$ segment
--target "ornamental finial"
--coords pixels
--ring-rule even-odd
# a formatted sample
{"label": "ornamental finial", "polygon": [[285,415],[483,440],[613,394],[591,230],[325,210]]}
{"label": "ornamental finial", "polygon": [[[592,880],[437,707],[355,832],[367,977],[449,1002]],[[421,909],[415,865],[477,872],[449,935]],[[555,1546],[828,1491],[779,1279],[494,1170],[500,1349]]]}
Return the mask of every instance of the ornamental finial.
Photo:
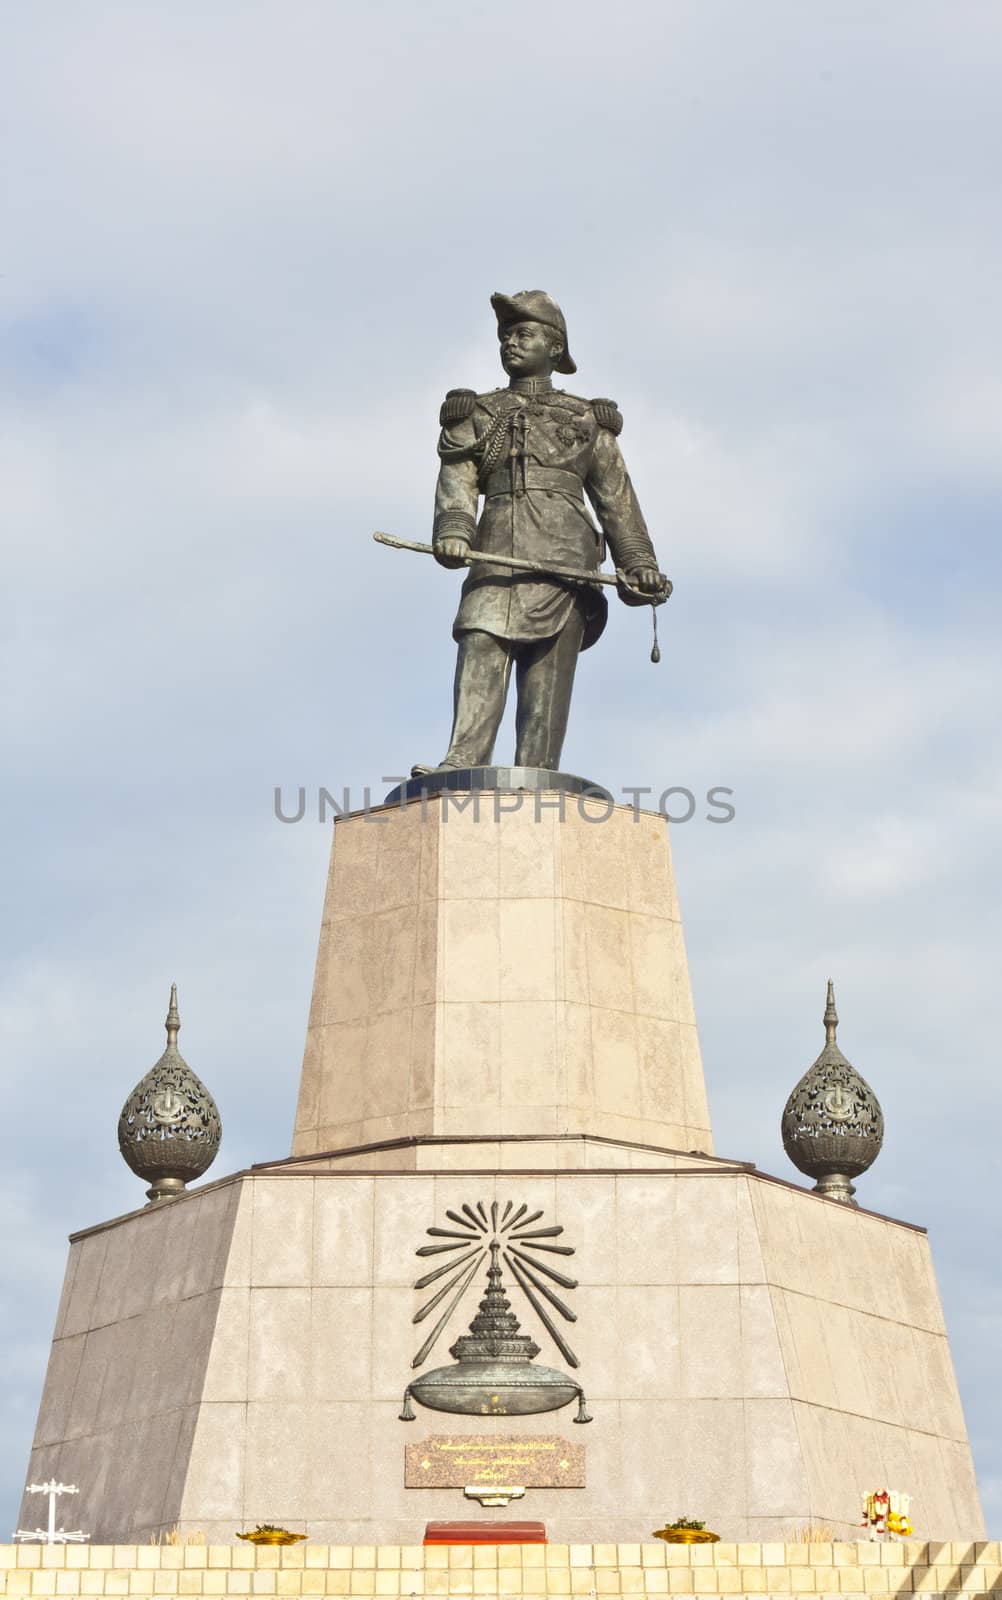
{"label": "ornamental finial", "polygon": [[827,983],[827,992],[826,1007],[823,1020],[826,1031],[826,1043],[834,1045],[836,1038],[836,1032],[839,1020],[835,1005],[833,980],[829,979]]}
{"label": "ornamental finial", "polygon": [[868,1169],[881,1149],[884,1130],[883,1115],[877,1098],[868,1084],[845,1057],[835,1040],[838,1020],[832,980],[828,981],[824,1019],[826,1042],[820,1054],[789,1097],[782,1118],[782,1138],[787,1155],[800,1170],[816,1180],[815,1192],[842,1203],[855,1204],[853,1179]]}
{"label": "ornamental finial", "polygon": [[172,984],[166,1021],[167,1045],[161,1057],[135,1088],[122,1109],[118,1126],[119,1151],[133,1172],[152,1185],[146,1192],[151,1204],[183,1193],[186,1183],[203,1175],[215,1157],[222,1136],[218,1109],[208,1090],[180,1055],[176,1043],[180,1025],[176,984]]}
{"label": "ornamental finial", "polygon": [[168,1046],[176,1045],[177,1037],[181,1024],[178,1008],[177,993],[177,984],[172,982],[170,997],[169,1008],[165,1024]]}

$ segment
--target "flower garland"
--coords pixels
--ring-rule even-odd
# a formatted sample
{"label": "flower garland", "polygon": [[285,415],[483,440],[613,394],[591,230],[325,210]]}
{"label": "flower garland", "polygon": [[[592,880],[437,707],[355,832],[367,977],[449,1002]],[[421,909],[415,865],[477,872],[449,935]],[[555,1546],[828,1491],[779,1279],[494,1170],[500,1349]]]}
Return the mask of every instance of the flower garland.
{"label": "flower garland", "polygon": [[900,1491],[881,1489],[864,1493],[862,1497],[862,1527],[868,1528],[871,1540],[887,1538],[894,1540],[911,1536],[913,1529],[909,1514],[911,1496]]}

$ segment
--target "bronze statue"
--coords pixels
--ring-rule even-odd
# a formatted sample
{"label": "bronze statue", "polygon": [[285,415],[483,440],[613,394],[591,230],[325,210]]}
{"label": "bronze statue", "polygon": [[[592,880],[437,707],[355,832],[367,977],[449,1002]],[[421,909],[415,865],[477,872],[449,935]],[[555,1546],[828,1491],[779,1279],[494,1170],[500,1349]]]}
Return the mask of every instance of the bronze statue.
{"label": "bronze statue", "polygon": [[[448,750],[438,766],[415,766],[414,775],[489,765],[506,700],[511,668],[515,664],[517,695],[515,766],[558,770],[578,654],[598,640],[607,620],[607,601],[597,578],[607,542],[617,567],[619,594],[629,604],[659,604],[671,591],[662,574],[618,444],[623,419],[612,400],[584,400],[552,387],[551,373],[574,374],[564,315],[549,294],[535,290],[491,297],[508,387],[478,394],[471,390],[449,390],[440,412],[439,465],[432,544],[437,561],[450,569],[470,565],[453,628],[458,647],[453,728]],[[601,526],[596,529],[586,507],[586,493]],[[478,497],[485,501],[478,523]]]}

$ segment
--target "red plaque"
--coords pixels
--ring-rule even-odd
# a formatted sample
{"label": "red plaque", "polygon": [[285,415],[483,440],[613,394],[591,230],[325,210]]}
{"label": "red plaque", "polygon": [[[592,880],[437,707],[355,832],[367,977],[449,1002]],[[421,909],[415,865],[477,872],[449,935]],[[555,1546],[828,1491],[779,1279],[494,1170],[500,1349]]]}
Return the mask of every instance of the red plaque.
{"label": "red plaque", "polygon": [[439,1521],[426,1524],[424,1545],[540,1544],[547,1543],[545,1524],[537,1521],[490,1522],[481,1521]]}

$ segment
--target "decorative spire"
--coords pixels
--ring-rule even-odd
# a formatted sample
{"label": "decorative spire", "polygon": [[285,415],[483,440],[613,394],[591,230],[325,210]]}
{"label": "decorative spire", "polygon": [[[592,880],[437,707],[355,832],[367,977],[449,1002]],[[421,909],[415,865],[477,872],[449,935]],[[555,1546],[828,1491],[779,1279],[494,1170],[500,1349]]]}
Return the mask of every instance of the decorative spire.
{"label": "decorative spire", "polygon": [[119,1149],[128,1166],[152,1186],[146,1192],[151,1203],[182,1193],[187,1182],[202,1176],[214,1160],[221,1140],[221,1121],[213,1098],[179,1053],[176,1041],[181,1024],[177,1000],[177,985],[172,983],[166,1022],[167,1044],[161,1057],[128,1097],[118,1121]]}
{"label": "decorative spire", "polygon": [[884,1128],[882,1112],[876,1095],[843,1054],[835,1040],[838,1021],[832,980],[828,980],[824,1017],[825,1045],[820,1055],[790,1095],[782,1117],[782,1139],[788,1157],[803,1172],[816,1179],[815,1192],[844,1203],[855,1204],[852,1179],[867,1170],[881,1150]]}
{"label": "decorative spire", "polygon": [[165,1023],[168,1047],[176,1046],[178,1034],[180,1030],[181,1022],[178,1009],[177,996],[177,984],[172,982],[168,1014]]}
{"label": "decorative spire", "polygon": [[836,1032],[839,1020],[835,1005],[833,980],[829,979],[827,983],[827,992],[826,1007],[823,1020],[826,1032],[826,1044],[834,1045],[836,1041]]}

